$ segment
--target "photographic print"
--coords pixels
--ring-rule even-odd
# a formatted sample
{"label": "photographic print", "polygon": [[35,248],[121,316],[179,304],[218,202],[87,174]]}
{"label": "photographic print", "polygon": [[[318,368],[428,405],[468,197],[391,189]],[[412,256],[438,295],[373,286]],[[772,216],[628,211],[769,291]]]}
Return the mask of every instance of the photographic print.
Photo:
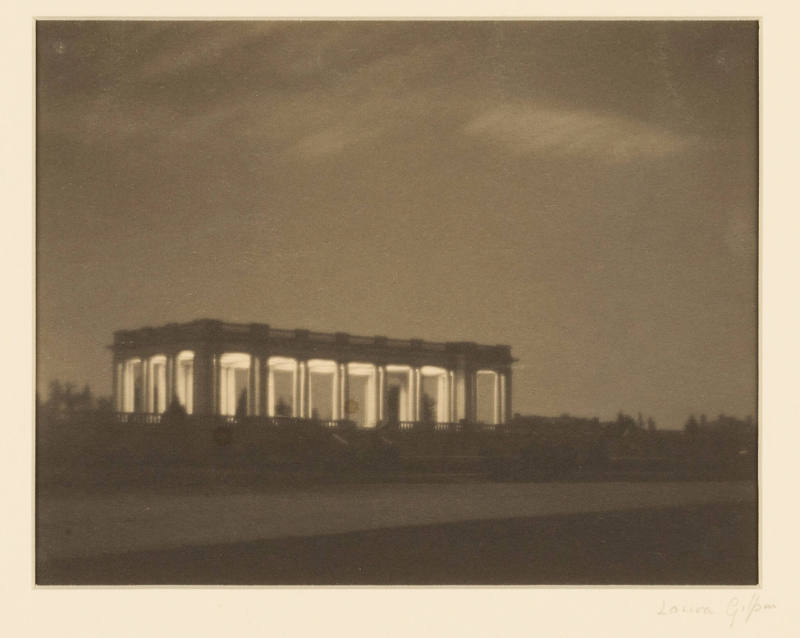
{"label": "photographic print", "polygon": [[759,22],[749,20],[153,20],[40,20],[36,22],[36,409],[35,582],[41,585],[758,585],[758,418]]}

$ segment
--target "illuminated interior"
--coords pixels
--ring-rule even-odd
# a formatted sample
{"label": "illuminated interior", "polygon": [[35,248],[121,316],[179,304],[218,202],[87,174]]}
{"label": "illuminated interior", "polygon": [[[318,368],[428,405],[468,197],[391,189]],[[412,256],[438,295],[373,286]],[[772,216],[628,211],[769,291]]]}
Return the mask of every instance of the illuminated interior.
{"label": "illuminated interior", "polygon": [[297,361],[293,358],[273,356],[268,359],[267,400],[267,413],[269,417],[282,416],[298,416],[298,409],[296,397],[298,386],[298,368]]}
{"label": "illuminated interior", "polygon": [[332,360],[312,359],[307,362],[309,373],[309,417],[327,420],[337,418],[336,414],[337,408],[337,393],[336,362]]}
{"label": "illuminated interior", "polygon": [[144,403],[142,390],[143,382],[143,366],[140,358],[132,358],[125,361],[123,369],[124,371],[122,382],[122,411],[130,413],[140,411],[146,411]]}
{"label": "illuminated interior", "polygon": [[[421,386],[421,397],[428,396],[433,402],[431,418],[437,422],[449,422],[454,420],[451,412],[451,408],[449,375],[447,370],[441,367],[429,366],[425,366],[420,369],[422,379]],[[422,414],[419,418],[423,418]]]}
{"label": "illuminated interior", "polygon": [[[211,319],[115,333],[113,376],[114,407],[119,412],[145,414],[144,423],[159,422],[154,416],[165,413],[174,400],[184,407],[187,414],[198,415],[286,417],[324,421],[350,421],[365,429],[388,423],[401,424],[403,430],[413,429],[410,424],[422,422],[444,424],[462,421],[498,424],[510,416],[511,359],[509,346],[479,346],[470,342],[442,343],[374,337],[354,337],[345,333],[326,334],[300,330],[274,330],[265,324],[229,324]],[[192,345],[200,337],[203,347],[196,351]]]}
{"label": "illuminated interior", "polygon": [[148,412],[162,413],[166,410],[167,404],[167,388],[166,371],[167,359],[165,355],[157,355],[149,358],[148,363],[149,367],[147,376],[148,380],[147,400],[148,404]]}
{"label": "illuminated interior", "polygon": [[386,420],[391,423],[414,420],[412,415],[414,411],[410,389],[412,382],[412,367],[401,365],[386,365],[387,383]]}
{"label": "illuminated interior", "polygon": [[181,351],[176,358],[176,375],[175,394],[178,401],[184,408],[187,414],[193,414],[193,394],[194,372],[194,353],[191,351]]}
{"label": "illuminated interior", "polygon": [[375,427],[377,420],[377,374],[375,365],[368,363],[349,363],[347,367],[348,375],[348,390],[345,402],[346,417],[361,427]]}
{"label": "illuminated interior", "polygon": [[230,416],[249,413],[248,405],[249,377],[251,359],[250,355],[243,353],[225,353],[220,358],[220,414]]}

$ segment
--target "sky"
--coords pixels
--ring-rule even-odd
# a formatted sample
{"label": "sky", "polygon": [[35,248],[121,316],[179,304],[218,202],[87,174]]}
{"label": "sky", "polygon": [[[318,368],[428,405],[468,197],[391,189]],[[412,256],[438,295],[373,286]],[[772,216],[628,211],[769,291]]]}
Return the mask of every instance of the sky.
{"label": "sky", "polygon": [[111,342],[115,330],[208,318],[357,334],[511,345],[514,357],[513,411],[527,414],[614,417],[618,411],[654,417],[659,427],[681,427],[690,413],[756,415],[758,131],[757,25],[752,22],[402,22],[217,22],[53,21],[37,25],[37,387],[42,394],[54,377],[108,395],[111,387]]}

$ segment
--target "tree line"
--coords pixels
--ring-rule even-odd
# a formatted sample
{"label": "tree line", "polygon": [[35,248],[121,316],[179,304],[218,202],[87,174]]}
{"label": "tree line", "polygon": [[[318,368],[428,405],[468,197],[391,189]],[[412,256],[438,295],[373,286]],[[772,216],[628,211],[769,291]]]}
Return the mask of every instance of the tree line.
{"label": "tree line", "polygon": [[109,413],[113,411],[113,403],[111,397],[95,396],[92,392],[90,387],[87,383],[79,390],[77,386],[70,382],[63,382],[57,379],[50,382],[46,399],[42,400],[37,391],[36,398],[37,413],[51,416],[62,417],[85,412],[105,412]]}

